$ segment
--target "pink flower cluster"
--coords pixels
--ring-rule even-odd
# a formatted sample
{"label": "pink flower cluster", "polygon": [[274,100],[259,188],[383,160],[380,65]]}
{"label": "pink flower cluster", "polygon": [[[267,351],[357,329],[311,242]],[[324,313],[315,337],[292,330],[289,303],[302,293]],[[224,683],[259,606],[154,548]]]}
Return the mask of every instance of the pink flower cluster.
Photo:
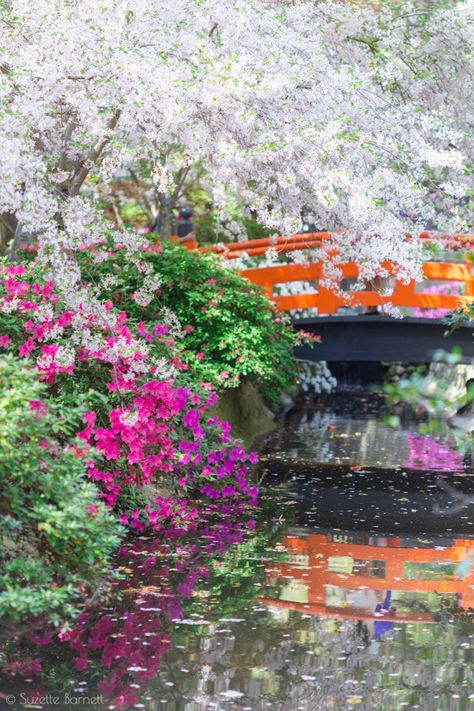
{"label": "pink flower cluster", "polygon": [[[101,314],[96,314],[79,306],[75,310],[67,309],[50,280],[40,285],[22,265],[8,267],[5,279],[0,284],[0,324],[4,313],[10,326],[9,333],[0,334],[0,346],[9,350],[17,346],[20,357],[32,358],[41,378],[57,387],[57,376],[72,375],[78,366],[87,367],[96,388],[98,370],[106,373],[102,386],[106,397],[120,401],[120,406],[111,408],[110,413],[90,411],[83,415],[84,428],[77,434],[84,444],[71,447],[77,456],[85,457],[88,475],[98,486],[100,495],[109,507],[115,506],[125,485],[148,491],[163,476],[179,487],[180,497],[155,496],[141,509],[122,515],[120,522],[140,531],[145,525],[161,531],[165,522],[176,521],[189,526],[197,514],[184,495],[190,489],[213,500],[242,496],[254,503],[258,491],[248,483],[248,464],[256,462],[256,455],[249,454],[232,440],[229,424],[205,413],[216,403],[216,395],[205,387],[201,395],[186,387],[177,387],[169,375],[156,377],[157,369],[150,355],[150,344],[160,342],[168,353],[172,352],[173,341],[166,324],[128,326],[126,313],[113,310],[112,302],[104,302]],[[179,357],[170,359],[180,368]],[[41,408],[32,402],[31,407],[41,413]],[[11,316],[15,316],[15,327],[11,327]]]}
{"label": "pink flower cluster", "polygon": [[[49,280],[42,285],[36,282],[32,284],[21,278],[27,273],[24,265],[11,265],[7,271],[7,276],[2,283],[4,294],[0,300],[0,311],[7,314],[16,313],[24,319],[23,325],[26,338],[18,347],[18,355],[27,358],[36,353],[36,366],[42,378],[49,383],[53,383],[57,374],[62,372],[70,374],[74,371],[74,355],[72,351],[56,343],[45,343],[48,339],[63,333],[65,327],[71,324],[71,314],[61,313],[58,318],[54,318],[53,311],[59,300],[57,295],[53,291],[53,283]],[[8,349],[13,345],[12,338],[6,334],[0,334],[0,347]]]}
{"label": "pink flower cluster", "polygon": [[[188,389],[175,387],[170,382],[148,381],[139,386],[129,406],[113,409],[109,414],[109,427],[96,427],[96,414],[92,412],[85,413],[83,419],[86,427],[77,435],[100,454],[100,466],[94,461],[87,462],[89,477],[100,485],[103,499],[110,507],[114,506],[124,484],[133,484],[142,488],[157,480],[162,475],[174,475],[181,488],[198,488],[200,493],[212,499],[223,499],[244,494],[254,502],[258,491],[248,483],[248,463],[255,463],[258,457],[232,442],[229,425],[215,417],[207,418],[205,412],[215,404],[216,396],[211,392],[205,401]],[[143,512],[148,525],[155,528],[170,517],[172,510],[177,517],[188,521],[195,516],[195,509],[185,510],[182,503],[158,497]],[[122,517],[122,521],[137,529],[143,528],[143,520],[137,512],[133,512],[131,517]]]}
{"label": "pink flower cluster", "polygon": [[[124,312],[112,313],[112,302],[102,304],[102,313],[95,313],[79,304],[75,311],[66,309],[59,296],[54,290],[53,282],[48,281],[43,284],[22,279],[27,273],[23,265],[13,265],[7,269],[7,278],[0,283],[3,288],[0,292],[0,314],[15,314],[22,328],[24,339],[17,344],[19,357],[33,358],[41,379],[50,384],[54,383],[59,373],[73,374],[78,364],[85,361],[92,362],[96,361],[108,364],[112,367],[112,379],[109,385],[110,391],[121,387],[128,389],[130,383],[145,372],[154,370],[151,365],[144,365],[150,352],[139,334],[135,334],[126,326],[127,316]],[[13,340],[18,334],[0,334],[0,346],[8,350],[15,345]]]}

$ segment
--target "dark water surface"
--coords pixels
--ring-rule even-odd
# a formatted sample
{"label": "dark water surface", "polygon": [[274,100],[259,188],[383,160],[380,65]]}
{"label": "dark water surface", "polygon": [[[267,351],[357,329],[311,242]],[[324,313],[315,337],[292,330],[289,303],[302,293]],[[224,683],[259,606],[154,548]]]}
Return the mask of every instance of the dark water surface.
{"label": "dark water surface", "polygon": [[162,543],[144,536],[122,551],[120,565],[124,576],[106,607],[86,613],[74,633],[59,643],[40,628],[4,647],[10,673],[2,684],[0,700],[11,708],[135,708],[150,711],[319,711],[347,709],[456,711],[474,709],[474,624],[468,608],[474,608],[474,542],[473,505],[465,506],[458,492],[474,495],[474,473],[448,444],[419,434],[413,423],[403,424],[395,431],[383,423],[383,403],[369,392],[337,393],[315,406],[292,413],[262,445],[262,462],[258,473],[262,492],[259,512],[221,507],[209,513],[197,536]]}

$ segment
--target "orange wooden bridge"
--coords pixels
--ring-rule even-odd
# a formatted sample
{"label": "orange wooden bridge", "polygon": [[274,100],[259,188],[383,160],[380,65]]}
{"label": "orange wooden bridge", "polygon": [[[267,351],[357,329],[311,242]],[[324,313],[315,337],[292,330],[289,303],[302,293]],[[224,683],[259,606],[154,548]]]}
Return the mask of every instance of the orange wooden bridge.
{"label": "orange wooden bridge", "polygon": [[[460,296],[453,294],[427,294],[420,291],[421,285],[412,281],[407,284],[397,281],[392,295],[384,296],[374,288],[352,293],[340,285],[340,291],[323,288],[319,283],[323,278],[324,265],[321,261],[301,264],[283,264],[241,270],[241,275],[260,286],[268,298],[272,299],[281,311],[315,309],[319,315],[336,314],[341,307],[355,306],[374,307],[390,304],[398,307],[454,309],[460,304],[474,303],[474,271],[468,259],[462,262],[427,261],[423,266],[425,282],[434,281],[463,286],[464,293]],[[288,238],[283,237],[260,239],[217,246],[202,247],[200,251],[206,253],[212,252],[232,261],[246,254],[250,257],[262,257],[270,247],[280,254],[306,251],[311,257],[311,251],[330,241],[331,233],[298,234]],[[432,241],[441,249],[454,249],[468,252],[474,249],[474,235],[441,235],[425,232],[420,237],[427,242]],[[318,289],[314,293],[306,294],[276,295],[274,291],[275,285],[288,284],[292,282],[309,282]],[[359,275],[358,267],[353,261],[336,265],[341,270],[341,280],[356,280]],[[397,265],[387,262],[382,265],[388,274],[395,274]]]}
{"label": "orange wooden bridge", "polygon": [[[403,546],[400,538],[375,539],[375,543],[362,545],[343,541],[334,541],[331,534],[313,533],[305,537],[289,535],[284,538],[283,543],[288,555],[288,562],[273,564],[267,571],[267,583],[278,583],[284,586],[278,599],[266,597],[260,600],[269,606],[297,610],[303,613],[342,619],[360,619],[377,621],[384,619],[400,622],[434,622],[433,614],[427,611],[407,612],[392,611],[390,616],[386,616],[387,611],[376,610],[374,603],[389,590],[396,598],[396,592],[449,594],[454,597],[458,605],[466,610],[474,607],[474,540],[455,540],[445,547],[416,548]],[[439,575],[429,580],[427,571],[434,572],[435,566],[447,564],[456,572],[449,574]],[[289,591],[288,582],[299,587],[299,595],[285,594],[285,589]],[[457,574],[457,565],[465,560],[468,564],[464,573]],[[331,590],[340,592],[331,603]],[[290,597],[303,597],[305,601],[296,601]],[[351,572],[341,572],[340,568],[351,569]],[[360,605],[365,598],[366,604]]]}
{"label": "orange wooden bridge", "polygon": [[[311,349],[303,347],[296,350],[296,356],[304,360],[345,360],[362,361],[403,360],[407,362],[429,362],[437,349],[459,347],[467,363],[474,357],[473,323],[461,327],[448,340],[444,336],[446,328],[437,318],[414,317],[413,310],[434,309],[451,310],[474,303],[474,264],[469,258],[474,248],[474,235],[450,235],[424,232],[420,239],[437,245],[439,251],[456,250],[464,258],[459,261],[428,261],[423,264],[424,279],[421,283],[394,281],[392,294],[386,295],[368,284],[365,290],[351,291],[351,286],[359,276],[358,266],[353,262],[335,263],[340,272],[340,279],[334,288],[328,288],[323,284],[324,262],[311,260],[316,250],[324,245],[327,258],[337,256],[336,250],[330,248],[331,233],[322,232],[309,234],[298,234],[289,238],[281,237],[261,239],[218,246],[208,246],[198,249],[204,253],[213,253],[230,260],[245,256],[262,257],[270,247],[279,254],[294,252],[307,252],[307,261],[301,264],[289,263],[242,269],[241,274],[262,289],[265,295],[275,303],[280,311],[291,311],[295,326],[321,337],[321,345]],[[407,310],[403,320],[380,315],[364,317],[363,312],[390,305]],[[275,286],[297,283],[297,293],[281,294],[275,293]],[[432,283],[447,285],[447,293],[425,293],[424,289]],[[397,264],[387,262],[382,265],[387,275],[397,275]],[[309,285],[312,293],[304,293],[302,283]],[[298,318],[294,311],[306,313],[304,319]],[[189,249],[197,248],[197,242],[189,242]],[[352,313],[355,309],[361,310],[362,315]]]}

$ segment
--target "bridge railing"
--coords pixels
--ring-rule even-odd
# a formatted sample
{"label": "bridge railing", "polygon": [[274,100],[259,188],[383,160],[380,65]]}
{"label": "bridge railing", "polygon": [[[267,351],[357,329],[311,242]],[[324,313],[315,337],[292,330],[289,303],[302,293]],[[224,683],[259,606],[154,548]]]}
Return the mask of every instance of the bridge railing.
{"label": "bridge railing", "polygon": [[206,253],[214,253],[227,259],[233,259],[240,258],[245,255],[252,257],[264,256],[270,247],[274,249],[279,253],[286,253],[301,250],[315,249],[322,246],[323,242],[330,240],[332,235],[328,232],[320,232],[316,233],[307,233],[297,234],[290,237],[279,236],[271,238],[263,238],[242,242],[238,242],[201,247],[199,251]]}
{"label": "bridge railing", "polygon": [[[462,286],[463,293],[459,295],[452,293],[423,293],[415,281],[407,283],[397,281],[392,293],[385,295],[376,290],[368,288],[358,292],[342,287],[342,280],[356,280],[359,275],[358,266],[352,262],[336,265],[341,273],[341,280],[335,289],[328,289],[321,283],[324,278],[323,262],[309,262],[302,264],[282,264],[242,269],[240,274],[260,287],[268,298],[274,301],[281,311],[315,309],[319,315],[336,314],[340,308],[394,306],[400,308],[418,308],[451,310],[474,301],[474,273],[471,263],[430,261],[423,264],[424,285],[432,281]],[[311,257],[311,251],[324,245],[326,257],[337,256],[337,250],[330,247],[332,233],[326,232],[296,234],[290,237],[281,236],[198,248],[201,253],[214,253],[225,259],[233,260],[244,256],[257,257],[265,255],[270,247],[280,254],[298,251],[308,251]],[[474,246],[474,235],[466,234],[453,235],[426,231],[419,234],[422,240],[439,246],[441,250],[471,250]],[[288,294],[284,295],[275,293],[275,286],[289,284],[293,282],[307,282],[316,290],[311,293]],[[395,266],[387,262],[383,266],[388,274],[396,274]],[[188,249],[197,249],[197,244],[195,240],[187,244]]]}
{"label": "bridge railing", "polygon": [[[273,300],[281,311],[296,310],[317,309],[318,314],[336,314],[341,307],[375,307],[389,304],[398,307],[406,307],[436,309],[455,309],[460,305],[474,303],[474,275],[470,263],[426,262],[423,266],[424,280],[460,283],[464,285],[464,295],[446,294],[428,294],[417,291],[417,284],[413,279],[407,284],[397,281],[392,294],[385,296],[373,289],[358,291],[333,290],[324,287],[319,283],[324,277],[322,261],[300,265],[288,264],[242,270],[240,274],[255,284],[259,285],[269,299]],[[286,284],[292,282],[310,282],[317,286],[317,292],[286,295],[275,295],[274,290],[275,285]],[[338,265],[343,279],[357,279],[360,271],[354,262]],[[384,267],[389,274],[394,274],[396,269],[390,264],[385,262]]]}
{"label": "bridge railing", "polygon": [[[316,232],[314,233],[301,233],[288,237],[280,236],[250,240],[243,242],[223,243],[201,247],[199,251],[205,253],[214,253],[227,259],[236,259],[246,255],[250,257],[256,257],[265,255],[268,249],[272,248],[278,253],[286,253],[295,251],[316,249],[331,240],[334,234],[342,234],[344,233]],[[419,236],[424,243],[435,245],[442,250],[468,250],[474,248],[474,235],[468,234],[450,234],[428,231],[422,231]]]}

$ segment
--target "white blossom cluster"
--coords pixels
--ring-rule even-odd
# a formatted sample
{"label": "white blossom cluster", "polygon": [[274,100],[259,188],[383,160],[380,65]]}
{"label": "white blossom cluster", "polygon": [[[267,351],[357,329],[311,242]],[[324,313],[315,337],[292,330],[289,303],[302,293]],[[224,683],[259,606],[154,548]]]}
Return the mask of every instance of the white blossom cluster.
{"label": "white blossom cluster", "polygon": [[165,306],[160,309],[160,323],[167,326],[169,335],[174,339],[179,339],[184,337],[184,332],[180,321],[177,315],[173,310]]}
{"label": "white blossom cluster", "polygon": [[54,354],[48,353],[39,356],[36,361],[36,366],[41,370],[46,371],[53,363],[63,368],[68,368],[74,365],[75,361],[75,353],[74,349],[63,345],[60,345]]}
{"label": "white blossom cluster", "polygon": [[[0,212],[14,214],[18,220],[17,241],[32,233],[40,240],[40,255],[51,263],[53,275],[73,295],[80,277],[72,259],[75,250],[100,239],[101,218],[93,204],[94,185],[135,166],[143,159],[156,166],[152,180],[165,193],[176,189],[169,167],[157,163],[156,156],[174,151],[183,165],[202,164],[217,205],[236,200],[253,206],[262,222],[285,235],[299,229],[302,210],[310,211],[321,228],[340,231],[336,237],[343,259],[357,259],[367,280],[385,258],[397,260],[404,278],[415,274],[420,256],[417,240],[406,240],[407,231],[416,235],[431,219],[442,229],[457,231],[470,224],[465,198],[472,190],[472,93],[474,0],[461,0],[423,11],[409,1],[383,10],[332,1],[242,0],[238,3],[207,0],[9,0],[0,7]],[[125,232],[124,239],[136,243],[136,237]]]}
{"label": "white blossom cluster", "polygon": [[139,272],[143,273],[143,280],[141,286],[132,295],[133,300],[139,305],[143,307],[147,306],[152,302],[156,295],[156,292],[162,284],[162,277],[154,271],[153,266],[148,262],[135,256],[130,259],[136,266]]}

